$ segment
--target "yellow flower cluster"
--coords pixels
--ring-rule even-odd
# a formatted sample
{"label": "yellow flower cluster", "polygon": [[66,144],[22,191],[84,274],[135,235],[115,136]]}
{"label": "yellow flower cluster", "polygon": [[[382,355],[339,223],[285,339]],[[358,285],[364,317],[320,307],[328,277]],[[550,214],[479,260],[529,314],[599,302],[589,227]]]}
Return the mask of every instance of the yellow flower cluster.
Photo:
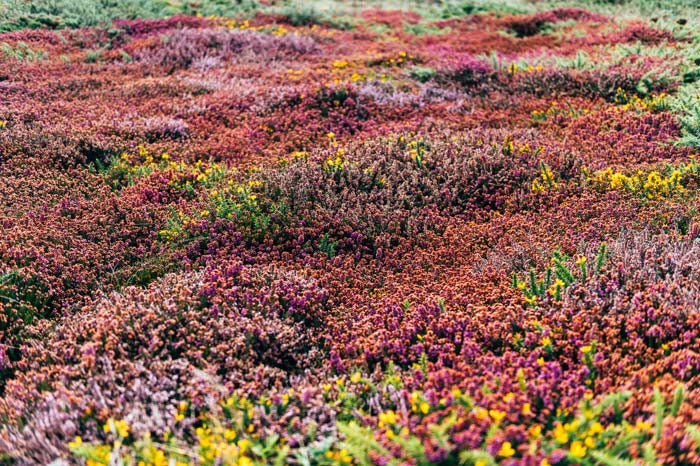
{"label": "yellow flower cluster", "polygon": [[413,391],[410,396],[411,408],[413,412],[419,412],[425,415],[429,413],[431,409],[430,405],[422,396],[419,392]]}
{"label": "yellow flower cluster", "polygon": [[139,449],[139,456],[141,459],[137,462],[137,466],[185,466],[188,464],[161,449],[158,448],[148,441],[143,447]]}
{"label": "yellow flower cluster", "polygon": [[[378,63],[383,66],[387,66],[400,65],[406,62],[415,60],[416,56],[408,53],[404,51],[400,51],[396,56],[385,57],[381,59]],[[377,63],[373,61],[372,63]]]}
{"label": "yellow flower cluster", "polygon": [[[250,26],[249,20],[245,20],[240,22],[234,19],[224,19],[223,22],[224,27],[231,29],[258,31],[263,29],[267,26]],[[220,19],[215,17],[210,17],[210,19]]]}
{"label": "yellow flower cluster", "polygon": [[325,453],[325,457],[330,460],[334,462],[334,464],[348,464],[352,463],[352,457],[348,453],[346,449],[342,449],[338,451],[329,450]]}
{"label": "yellow flower cluster", "polygon": [[[420,137],[416,139],[410,139],[407,144],[408,154],[413,162],[415,162],[418,167],[422,167],[427,150],[427,145],[423,137]],[[404,137],[401,135],[400,142],[404,142]]]}
{"label": "yellow flower cluster", "polygon": [[335,60],[332,64],[333,68],[340,70],[344,69],[350,66],[349,62],[345,60]]}
{"label": "yellow flower cluster", "polygon": [[642,98],[635,94],[630,95],[623,89],[617,88],[614,100],[618,106],[617,108],[622,111],[626,111],[631,109],[640,112],[645,111],[664,110],[669,106],[667,95],[663,93]]}
{"label": "yellow flower cluster", "polygon": [[392,425],[396,423],[397,419],[396,413],[392,410],[388,410],[390,411],[383,412],[379,414],[379,418],[378,427],[382,428],[388,425]]}
{"label": "yellow flower cluster", "polygon": [[547,189],[555,190],[559,188],[559,186],[550,168],[542,162],[540,169],[540,173],[539,177],[533,180],[531,188],[533,192],[543,192]]}
{"label": "yellow flower cluster", "polygon": [[345,167],[346,161],[344,156],[345,154],[344,149],[338,148],[334,155],[330,156],[324,161],[323,166],[324,170],[331,172],[336,172],[341,170]]}
{"label": "yellow flower cluster", "polygon": [[525,70],[527,72],[536,72],[541,71],[545,68],[540,64],[539,64],[535,66],[528,65]]}
{"label": "yellow flower cluster", "polygon": [[288,78],[292,80],[296,80],[301,78],[304,74],[304,70],[302,69],[294,70],[289,68],[286,72]]}
{"label": "yellow flower cluster", "polygon": [[111,418],[103,425],[103,429],[105,433],[112,433],[119,436],[121,438],[125,438],[129,436],[130,428],[128,424],[125,420],[116,420]]}
{"label": "yellow flower cluster", "polygon": [[276,29],[271,33],[274,35],[279,36],[287,34],[289,31],[281,25],[278,25]]}
{"label": "yellow flower cluster", "polygon": [[682,164],[675,168],[669,168],[661,172],[655,170],[645,173],[639,170],[629,175],[614,170],[610,167],[591,173],[584,167],[583,171],[587,181],[599,186],[615,190],[623,190],[644,196],[648,199],[653,199],[671,196],[675,194],[684,192],[683,179],[686,174],[698,172],[698,165],[693,159],[690,164]]}
{"label": "yellow flower cluster", "polygon": [[198,220],[210,220],[214,217],[230,220],[243,211],[253,211],[257,209],[257,195],[252,193],[250,189],[255,189],[261,186],[261,181],[250,180],[247,185],[239,185],[230,180],[227,186],[209,191],[208,196],[208,208],[204,208],[193,214],[188,215],[180,211],[169,219],[168,227],[159,231],[159,236],[167,242],[174,241],[182,236],[186,236],[186,229]]}
{"label": "yellow flower cluster", "polygon": [[533,110],[531,113],[532,120],[537,121],[544,121],[552,117],[559,115],[567,117],[576,117],[589,114],[591,110],[587,108],[581,109],[577,109],[573,107],[568,103],[564,106],[559,105],[558,101],[552,101],[548,109],[542,110]]}
{"label": "yellow flower cluster", "polygon": [[578,418],[569,423],[558,423],[553,430],[554,439],[559,445],[564,446],[568,445],[570,454],[577,458],[581,458],[585,457],[588,450],[598,447],[599,441],[599,436],[606,430],[600,422],[596,421],[585,424]]}
{"label": "yellow flower cluster", "polygon": [[155,172],[162,172],[169,176],[171,186],[177,189],[192,190],[198,183],[208,187],[223,177],[231,171],[223,164],[217,163],[206,163],[201,160],[192,163],[172,161],[169,154],[154,155],[145,146],[138,146],[138,155],[122,154],[109,168],[107,177],[117,179],[128,184],[132,183]]}
{"label": "yellow flower cluster", "polygon": [[236,440],[237,435],[235,431],[218,425],[211,427],[205,425],[196,429],[196,433],[199,443],[199,454],[201,459],[203,459],[205,464],[218,464],[236,466],[248,466],[253,464],[253,460],[246,454],[249,452],[250,442],[247,438],[243,438]]}

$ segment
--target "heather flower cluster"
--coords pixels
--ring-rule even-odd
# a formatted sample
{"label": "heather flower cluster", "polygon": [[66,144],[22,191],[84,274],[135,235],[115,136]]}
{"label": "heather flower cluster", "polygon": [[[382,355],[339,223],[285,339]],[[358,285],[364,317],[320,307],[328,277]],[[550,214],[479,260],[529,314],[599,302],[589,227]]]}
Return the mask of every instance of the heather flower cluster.
{"label": "heather flower cluster", "polygon": [[700,464],[700,167],[698,163],[700,57],[691,25],[616,18],[578,8],[557,8],[518,15],[471,11],[433,22],[417,13],[365,8],[340,22],[260,10],[235,17],[205,16],[192,12],[162,19],[126,19],[75,29],[21,29],[0,34],[0,459],[2,465],[426,465],[510,466]]}

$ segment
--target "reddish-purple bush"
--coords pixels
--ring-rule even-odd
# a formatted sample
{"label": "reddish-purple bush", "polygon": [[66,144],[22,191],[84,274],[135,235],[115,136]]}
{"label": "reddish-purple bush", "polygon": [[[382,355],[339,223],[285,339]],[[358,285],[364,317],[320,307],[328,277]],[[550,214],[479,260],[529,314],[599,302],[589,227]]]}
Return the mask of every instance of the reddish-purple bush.
{"label": "reddish-purple bush", "polygon": [[148,48],[136,50],[134,54],[136,59],[145,64],[152,66],[162,66],[172,71],[181,68],[185,68],[202,63],[207,60],[231,61],[235,63],[245,60],[267,62],[275,60],[296,58],[303,55],[317,53],[318,47],[313,39],[295,34],[287,34],[280,36],[256,31],[220,28],[214,29],[197,29],[183,28],[161,37],[161,41]]}

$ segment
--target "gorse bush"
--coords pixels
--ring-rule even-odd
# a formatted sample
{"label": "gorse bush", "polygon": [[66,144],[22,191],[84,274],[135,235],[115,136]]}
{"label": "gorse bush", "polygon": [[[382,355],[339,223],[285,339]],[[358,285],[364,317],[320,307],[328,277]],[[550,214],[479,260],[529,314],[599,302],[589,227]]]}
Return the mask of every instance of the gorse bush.
{"label": "gorse bush", "polygon": [[[539,299],[553,299],[557,301],[561,299],[562,291],[576,281],[585,282],[590,268],[586,256],[582,255],[577,258],[573,268],[566,264],[570,260],[558,250],[552,252],[551,265],[547,267],[542,278],[538,280],[535,270],[531,269],[526,281],[520,281],[516,272],[512,272],[512,285],[525,293],[525,302],[529,305],[536,305]],[[607,245],[603,241],[595,258],[592,271],[597,274],[601,272],[605,260]]]}

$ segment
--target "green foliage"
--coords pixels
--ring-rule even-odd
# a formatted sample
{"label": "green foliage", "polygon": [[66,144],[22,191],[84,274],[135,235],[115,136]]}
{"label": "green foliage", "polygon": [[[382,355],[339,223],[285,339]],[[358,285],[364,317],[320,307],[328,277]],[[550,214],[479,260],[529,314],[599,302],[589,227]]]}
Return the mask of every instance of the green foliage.
{"label": "green foliage", "polygon": [[46,58],[47,54],[42,51],[36,51],[32,49],[24,41],[18,41],[14,48],[6,42],[2,42],[0,45],[0,51],[3,57],[25,62],[29,62]]}
{"label": "green foliage", "polygon": [[322,237],[320,241],[319,248],[320,251],[326,254],[329,258],[333,258],[336,254],[336,248],[338,244],[338,241],[330,241],[328,233],[325,233]]}
{"label": "green foliage", "polygon": [[129,55],[126,51],[120,50],[119,51],[120,55],[122,59],[125,63],[130,63],[134,60],[133,59],[130,54]]}
{"label": "green foliage", "polygon": [[[378,455],[389,456],[389,450],[376,440],[375,431],[369,427],[362,426],[354,421],[346,423],[339,423],[337,428],[345,439],[339,443],[338,447],[346,451],[349,457],[355,460],[354,464],[363,465],[375,464],[371,461],[372,455]],[[428,425],[429,436],[433,443],[440,446],[449,452],[448,457],[444,460],[444,464],[458,464],[457,452],[450,447],[449,436],[450,429],[459,421],[457,416],[454,412],[444,417],[437,423]],[[401,436],[395,435],[390,438],[402,451],[404,456],[413,460],[414,464],[423,465],[433,464],[428,457],[424,440],[414,435]],[[473,452],[472,457],[483,456],[486,452]],[[464,455],[465,461],[468,461],[468,456]],[[397,461],[390,464],[398,464]]]}
{"label": "green foliage", "polygon": [[693,86],[688,88],[682,88],[672,101],[671,108],[680,114],[678,118],[681,125],[682,136],[678,143],[684,145],[696,148],[700,147],[700,96],[697,92],[697,86]]}
{"label": "green foliage", "polygon": [[329,14],[328,11],[323,11],[315,4],[311,2],[292,1],[276,9],[276,12],[287,17],[293,26],[308,26],[316,24],[343,30],[348,30],[354,28],[355,22],[352,18],[333,15]]}
{"label": "green foliage", "polygon": [[[540,280],[534,268],[530,269],[526,280],[520,281],[517,273],[513,272],[511,276],[511,286],[522,290],[526,298],[526,304],[535,306],[539,299],[543,299],[549,296],[558,301],[561,297],[561,292],[576,281],[585,282],[588,276],[588,261],[585,256],[581,256],[576,260],[573,268],[568,265],[570,258],[557,249],[553,251],[550,261],[550,265],[545,269]],[[601,242],[594,264],[593,273],[600,274],[606,257],[606,242]]]}
{"label": "green foliage", "polygon": [[572,272],[566,264],[568,257],[560,252],[559,250],[555,250],[552,255],[552,263],[554,266],[554,271],[557,278],[564,282],[564,286],[568,286],[574,282],[575,280],[574,276]]}
{"label": "green foliage", "polygon": [[[9,31],[27,28],[45,28],[54,29],[106,25],[116,18],[139,18],[150,19],[166,17],[182,13],[223,16],[249,15],[256,11],[286,15],[294,25],[322,24],[339,29],[352,29],[357,21],[352,14],[360,8],[406,9],[416,11],[428,20],[434,20],[488,12],[500,14],[518,14],[531,12],[536,9],[526,0],[441,0],[433,2],[425,2],[417,0],[369,0],[365,2],[344,2],[340,0],[317,1],[285,0],[269,3],[252,0],[36,0],[31,2],[23,0],[0,0],[0,31]],[[431,33],[441,33],[439,29],[420,25],[408,28],[418,34]]]}
{"label": "green foliage", "polygon": [[693,425],[690,425],[686,426],[686,431],[696,444],[696,451],[700,451],[700,427]]}
{"label": "green foliage", "polygon": [[682,403],[684,399],[684,389],[683,385],[679,384],[676,389],[674,396],[673,402],[671,407],[670,414],[673,417],[677,416],[679,410]]}
{"label": "green foliage", "polygon": [[32,276],[26,276],[18,270],[11,270],[0,277],[0,303],[6,304],[5,312],[9,312],[12,319],[20,319],[24,324],[28,325],[32,324],[37,314],[42,312],[50,302],[50,299],[48,287],[37,278]]}
{"label": "green foliage", "polygon": [[577,51],[576,55],[572,58],[564,57],[553,57],[554,63],[556,66],[565,69],[585,70],[594,68],[590,55],[584,51]]}
{"label": "green foliage", "polygon": [[86,57],[85,59],[86,63],[97,63],[100,59],[102,54],[102,50],[98,49],[96,50],[88,50],[86,53]]}
{"label": "green foliage", "polygon": [[459,456],[460,462],[462,464],[470,465],[483,464],[486,466],[495,466],[498,464],[492,455],[485,451],[479,450],[474,450],[470,451],[465,451],[461,452]]}
{"label": "green foliage", "polygon": [[109,24],[113,20],[119,18],[137,18],[150,19],[166,17],[181,13],[230,16],[259,9],[260,5],[255,0],[205,0],[201,1],[185,0],[176,2],[167,0],[36,0],[31,2],[22,0],[0,0],[0,31],[9,31],[27,28],[47,28],[51,29],[74,28]]}
{"label": "green foliage", "polygon": [[655,407],[655,417],[654,434],[654,438],[657,442],[661,437],[663,425],[663,421],[665,414],[666,409],[664,401],[660,391],[658,387],[656,387],[653,392],[653,396]]}
{"label": "green foliage", "polygon": [[113,0],[40,0],[29,2],[18,0],[3,0],[4,9],[0,10],[0,31],[6,31],[27,28],[50,28],[55,29],[68,27],[73,28],[87,26],[93,26],[119,17],[132,18],[151,18],[160,17],[177,12],[164,0],[148,0],[144,1],[134,0],[117,1]]}
{"label": "green foliage", "polygon": [[[69,443],[68,448],[75,457],[90,460],[89,464],[123,466],[137,464],[217,464],[211,461],[217,448],[224,446],[229,450],[224,464],[271,465],[286,465],[291,447],[284,445],[279,434],[271,434],[263,437],[254,433],[252,428],[255,417],[269,415],[274,411],[282,414],[289,406],[289,397],[277,403],[269,399],[248,400],[234,395],[222,401],[216,413],[206,410],[201,411],[201,422],[194,432],[201,441],[198,449],[190,448],[182,443],[168,431],[162,441],[149,435],[134,438],[127,421],[110,418],[104,425],[103,429],[113,441],[106,443],[84,443],[80,437]],[[184,419],[187,412],[198,410],[185,401],[178,406],[176,420]],[[330,443],[324,452],[328,450]]]}
{"label": "green foliage", "polygon": [[422,22],[414,24],[404,23],[404,30],[409,33],[417,36],[430,35],[443,35],[449,33],[452,29],[448,27],[440,28],[436,26],[432,26]]}
{"label": "green foliage", "polygon": [[597,462],[605,466],[637,466],[638,464],[636,461],[619,458],[602,451],[594,451],[590,454]]}
{"label": "green foliage", "polygon": [[389,452],[375,439],[373,430],[369,428],[361,426],[357,423],[353,421],[346,423],[339,423],[337,427],[340,433],[344,436],[344,440],[340,444],[356,462],[359,466],[367,466],[372,465],[371,456],[372,452],[378,452],[383,455],[389,456]]}
{"label": "green foliage", "polygon": [[595,268],[596,273],[600,273],[604,264],[606,258],[607,250],[607,245],[604,241],[600,244],[598,253],[596,257]]}
{"label": "green foliage", "polygon": [[[55,29],[107,25],[115,18],[161,18],[181,13],[225,16],[248,15],[256,11],[288,15],[292,23],[300,25],[319,24],[344,29],[353,28],[355,21],[351,14],[360,8],[404,9],[416,11],[428,21],[491,12],[499,15],[532,13],[539,10],[560,6],[573,5],[608,14],[630,13],[645,18],[654,16],[668,19],[661,26],[670,29],[678,29],[675,18],[682,17],[691,19],[698,17],[698,4],[693,0],[577,0],[551,0],[535,2],[531,0],[439,0],[428,2],[416,0],[368,0],[364,2],[344,2],[340,0],[313,1],[283,0],[270,5],[256,0],[84,0],[0,0],[0,32],[29,28],[44,28]],[[416,30],[420,33],[425,33],[425,26],[420,25]]]}
{"label": "green foliage", "polygon": [[[307,446],[302,446],[293,452],[293,455],[297,463],[302,466],[307,466],[325,464],[330,462],[328,457],[336,440],[334,437],[327,437],[321,441],[313,443]],[[278,466],[281,466],[288,463],[283,463]]]}
{"label": "green foliage", "polygon": [[411,77],[423,83],[428,81],[433,78],[436,74],[436,72],[433,68],[416,66],[408,71]]}
{"label": "green foliage", "polygon": [[531,3],[525,1],[513,0],[463,0],[461,1],[442,1],[437,3],[442,4],[442,8],[439,12],[440,17],[444,18],[457,17],[474,14],[491,12],[503,15],[510,14],[522,14],[532,12],[533,8]]}
{"label": "green foliage", "polygon": [[[48,317],[52,300],[48,286],[36,277],[25,273],[21,270],[9,270],[0,276],[0,308],[3,314],[3,318],[0,322],[0,333],[6,341],[12,341],[9,336],[17,337],[21,340],[26,333],[26,329],[30,327],[39,318]],[[4,346],[8,357],[12,362],[17,360],[22,356],[19,347],[13,346]],[[13,370],[0,363],[0,391]]]}
{"label": "green foliage", "polygon": [[653,89],[669,87],[676,78],[667,70],[661,71],[653,70],[644,74],[636,86],[636,91],[639,96],[644,97],[649,97],[652,93]]}

